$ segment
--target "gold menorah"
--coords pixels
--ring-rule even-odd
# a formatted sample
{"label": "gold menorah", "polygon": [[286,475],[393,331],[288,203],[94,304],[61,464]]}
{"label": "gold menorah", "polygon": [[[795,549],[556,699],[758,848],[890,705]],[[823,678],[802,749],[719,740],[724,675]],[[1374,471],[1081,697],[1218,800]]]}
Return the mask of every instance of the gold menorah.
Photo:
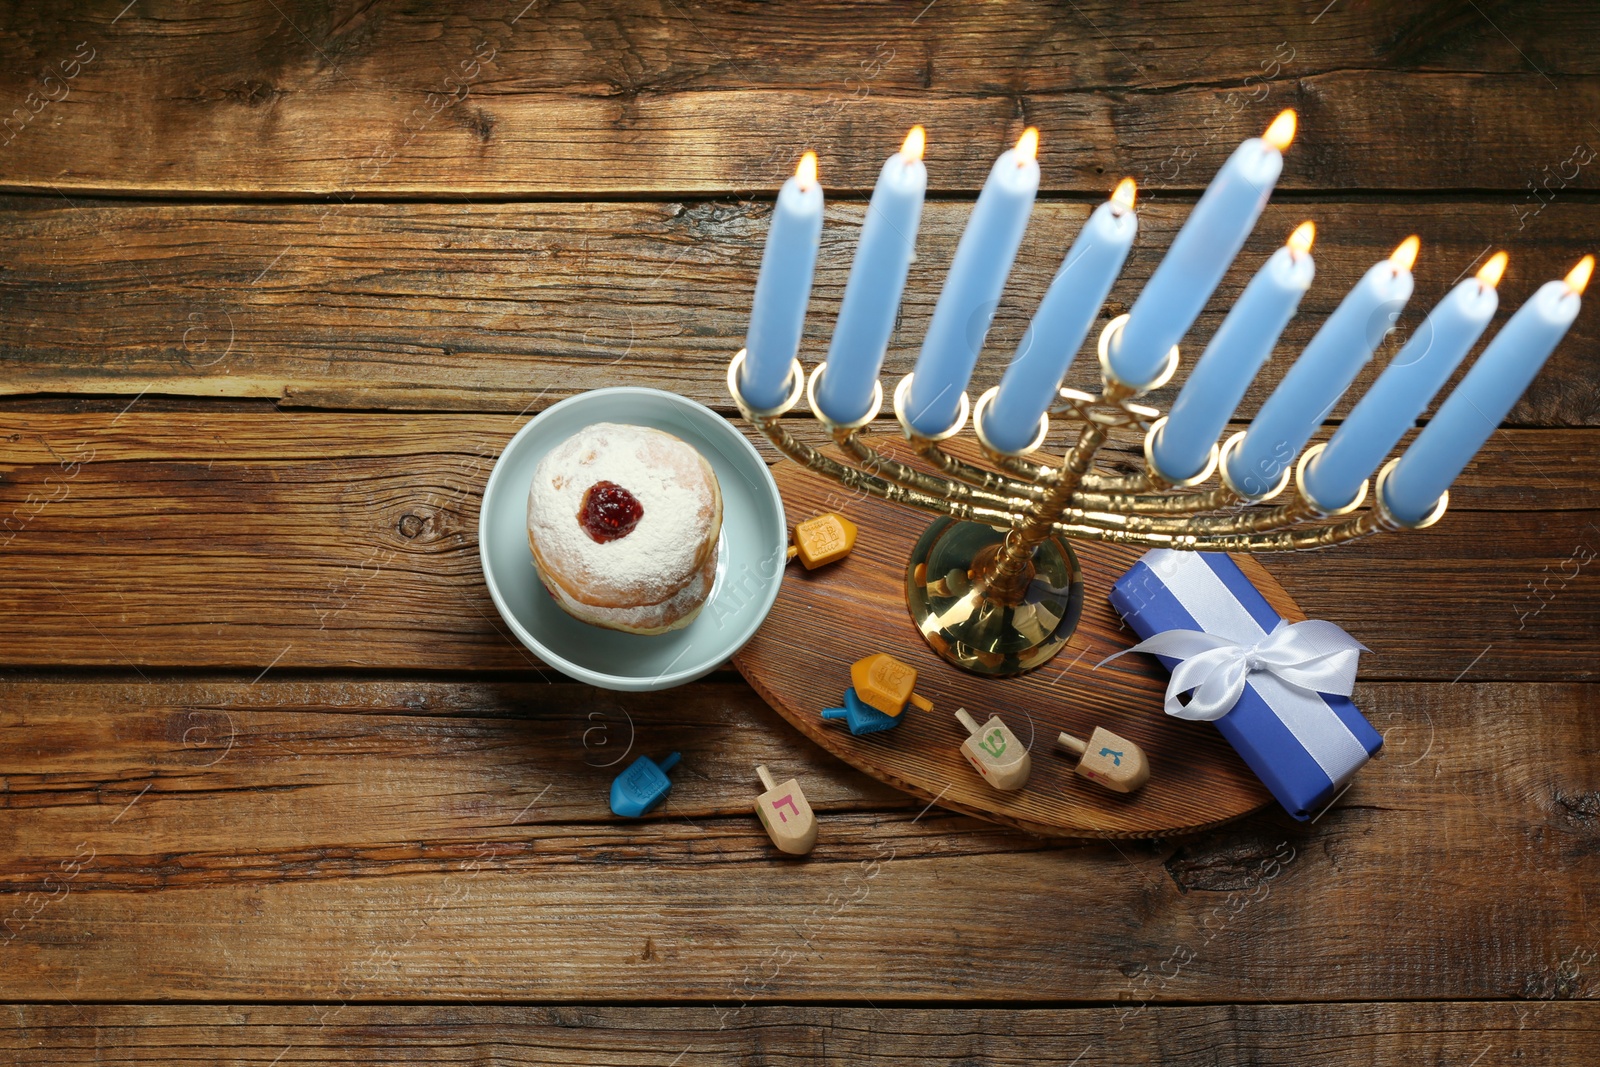
{"label": "gold menorah", "polygon": [[[921,536],[907,565],[906,592],[911,617],[930,646],[951,664],[990,677],[1016,674],[1044,664],[1071,638],[1081,610],[1084,585],[1070,541],[1097,541],[1181,550],[1261,553],[1321,549],[1373,533],[1429,527],[1443,517],[1448,492],[1420,522],[1403,522],[1384,507],[1383,485],[1397,459],[1381,468],[1367,508],[1367,485],[1344,507],[1329,511],[1307,494],[1301,474],[1324,445],[1313,444],[1271,485],[1256,491],[1233,483],[1226,460],[1244,438],[1243,430],[1211,449],[1209,462],[1198,475],[1178,482],[1164,476],[1153,458],[1152,443],[1165,419],[1158,410],[1132,402],[1139,394],[1165,385],[1176,372],[1179,356],[1175,345],[1161,374],[1141,391],[1116,376],[1107,358],[1128,316],[1109,322],[1097,340],[1102,385],[1098,396],[1062,387],[1028,448],[1012,453],[995,448],[982,431],[983,413],[998,390],[990,388],[973,407],[964,392],[953,425],[931,438],[914,430],[905,410],[913,375],[901,379],[893,394],[893,411],[911,448],[934,472],[907,465],[872,448],[860,435],[883,408],[881,381],[866,416],[844,425],[824,417],[814,399],[826,362],[806,376],[798,358],[793,362],[783,403],[771,409],[752,408],[738,384],[746,351],[738,351],[728,369],[728,388],[742,415],[788,458],[850,489],[939,515]],[[783,418],[803,397],[849,463],[799,442],[785,427]],[[1095,469],[1097,455],[1113,434],[1144,434],[1143,469],[1123,474]],[[976,440],[992,469],[966,462],[943,447],[965,427],[970,408]],[[1059,458],[1041,452],[1054,415],[1076,427],[1076,437]],[[1280,498],[1294,474],[1295,495],[1276,506],[1240,508]]]}

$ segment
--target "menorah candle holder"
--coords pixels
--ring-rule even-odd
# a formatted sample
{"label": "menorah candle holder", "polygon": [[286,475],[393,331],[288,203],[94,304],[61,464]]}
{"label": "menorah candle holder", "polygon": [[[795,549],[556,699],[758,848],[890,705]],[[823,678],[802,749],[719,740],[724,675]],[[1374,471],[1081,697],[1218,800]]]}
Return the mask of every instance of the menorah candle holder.
{"label": "menorah candle holder", "polygon": [[[1257,508],[1286,494],[1292,475],[1287,466],[1275,484],[1259,489],[1233,484],[1225,460],[1244,438],[1242,432],[1213,447],[1209,464],[1193,479],[1168,479],[1154,461],[1153,444],[1165,419],[1158,410],[1134,402],[1141,392],[1161,387],[1176,373],[1180,354],[1174,345],[1162,374],[1140,391],[1117,377],[1107,357],[1128,316],[1108,322],[1097,341],[1102,384],[1098,396],[1062,387],[1028,448],[1016,453],[999,450],[985,437],[981,419],[997,390],[986,391],[974,406],[963,392],[957,416],[946,430],[930,437],[914,430],[904,408],[913,376],[903,378],[893,392],[893,411],[910,446],[933,470],[919,469],[879,453],[860,436],[883,408],[882,382],[866,415],[846,425],[822,416],[814,397],[827,363],[818,364],[808,379],[798,358],[792,364],[784,402],[771,409],[752,408],[738,387],[745,351],[741,349],[728,365],[728,388],[742,415],[787,457],[848,489],[935,514],[907,561],[905,593],[912,620],[929,645],[949,663],[976,674],[997,677],[1019,674],[1047,663],[1071,638],[1082,610],[1083,584],[1072,541],[1095,541],[1192,551],[1259,553],[1320,549],[1379,532],[1428,528],[1447,510],[1448,492],[1420,522],[1406,523],[1387,510],[1382,490],[1395,459],[1380,471],[1371,495],[1364,482],[1352,503],[1337,509],[1326,508],[1307,493],[1302,472],[1324,445],[1312,444],[1293,466],[1295,490],[1284,502]],[[1114,434],[1144,434],[1143,469],[1124,475],[1096,469],[1097,454]],[[843,462],[794,438],[783,421],[803,398],[845,458]],[[960,459],[942,447],[964,429],[968,416],[989,469]],[[1058,458],[1042,451],[1054,416],[1077,428],[1071,444]]]}

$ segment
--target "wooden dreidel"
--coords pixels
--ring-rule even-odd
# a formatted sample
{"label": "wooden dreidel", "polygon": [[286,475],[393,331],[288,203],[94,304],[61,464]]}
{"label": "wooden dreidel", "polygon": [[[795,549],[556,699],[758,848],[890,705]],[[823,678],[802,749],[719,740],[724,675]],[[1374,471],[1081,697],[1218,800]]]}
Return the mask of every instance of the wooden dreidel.
{"label": "wooden dreidel", "polygon": [[1002,790],[1017,790],[1024,786],[1031,774],[1031,760],[1025,748],[997,716],[993,716],[981,727],[964,708],[955,711],[955,716],[971,735],[961,745],[961,753],[992,787]]}
{"label": "wooden dreidel", "polygon": [[1149,778],[1149,768],[1145,755],[1138,746],[1102,728],[1096,727],[1087,743],[1062,731],[1057,739],[1062,746],[1079,755],[1076,772],[1114,791],[1129,793],[1138,790]]}
{"label": "wooden dreidel", "polygon": [[844,558],[853,550],[858,530],[854,524],[837,512],[830,512],[798,524],[794,530],[793,543],[788,550],[788,559],[798,556],[807,570],[812,570]]}
{"label": "wooden dreidel", "polygon": [[766,791],[756,799],[755,808],[764,828],[776,847],[788,854],[805,855],[813,849],[817,836],[817,823],[813,812],[796,779],[792,778],[776,786],[766,766],[758,765],[756,771]]}
{"label": "wooden dreidel", "polygon": [[852,735],[861,736],[894,728],[900,724],[900,718],[886,715],[862,702],[853,688],[846,688],[844,695],[844,707],[824,709],[820,716],[826,720],[845,720]]}
{"label": "wooden dreidel", "polygon": [[933,711],[933,703],[913,691],[917,677],[916,669],[883,652],[862,658],[851,666],[851,684],[862,702],[889,716],[900,716],[908,702],[925,711]]}
{"label": "wooden dreidel", "polygon": [[613,780],[610,792],[610,809],[618,816],[632,818],[639,817],[664,800],[673,784],[666,774],[679,760],[679,753],[673,752],[658,763],[647,756],[641,756]]}

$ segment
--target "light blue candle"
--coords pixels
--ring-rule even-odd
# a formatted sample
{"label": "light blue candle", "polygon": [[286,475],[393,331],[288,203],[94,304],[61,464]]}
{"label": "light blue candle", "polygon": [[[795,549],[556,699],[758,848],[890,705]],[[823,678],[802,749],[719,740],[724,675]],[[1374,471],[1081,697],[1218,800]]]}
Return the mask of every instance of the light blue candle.
{"label": "light blue candle", "polygon": [[1020,452],[1034,440],[1041,415],[1048,409],[1073,358],[1079,350],[1125,260],[1138,229],[1133,207],[1135,191],[1132,179],[1124,179],[1108,202],[1098,206],[1069,250],[1002,377],[997,394],[985,414],[984,431],[991,443],[1004,452]]}
{"label": "light blue candle", "polygon": [[914,250],[927,184],[926,168],[922,161],[925,133],[919,125],[909,133],[901,151],[890,157],[882,168],[869,204],[829,350],[826,369],[818,385],[816,398],[821,414],[836,423],[851,423],[866,416],[870,408],[876,382],[893,329]]}
{"label": "light blue candle", "polygon": [[1396,356],[1338,429],[1324,450],[1308,463],[1303,488],[1310,498],[1327,509],[1339,509],[1353,502],[1362,485],[1422,413],[1485,330],[1499,304],[1495,287],[1507,258],[1500,252],[1475,277],[1464,280],[1432,309],[1419,329]]}
{"label": "light blue candle", "polygon": [[906,415],[914,431],[931,437],[949,429],[959,413],[960,398],[968,384],[1027,225],[1039,183],[1036,129],[1026,129],[1016,147],[1002,154],[992,168],[963,233],[938,300],[917,361]]}
{"label": "light blue candle", "polygon": [[1409,237],[1390,257],[1371,268],[1330,315],[1253,420],[1242,442],[1229,458],[1227,472],[1234,485],[1248,496],[1258,496],[1272,489],[1366,363],[1404,307],[1413,290],[1412,266],[1419,242]]}
{"label": "light blue candle", "polygon": [[1282,152],[1294,137],[1295,113],[1291,110],[1280,113],[1263,136],[1242,142],[1208,186],[1135,303],[1120,336],[1108,355],[1112,371],[1125,382],[1141,389],[1153,382],[1165,365],[1168,352],[1189,330],[1252,230],[1282,171]]}
{"label": "light blue candle", "polygon": [[756,409],[774,409],[786,399],[789,374],[799,348],[820,239],[824,200],[817,173],[815,153],[806,152],[795,174],[782,185],[773,211],[766,245],[758,276],[746,344],[746,355],[738,384],[746,402]]}
{"label": "light blue candle", "polygon": [[1255,275],[1195,365],[1152,446],[1156,466],[1167,479],[1180,482],[1194,477],[1207,467],[1212,448],[1257,373],[1270,356],[1277,341],[1314,277],[1314,262],[1310,252],[1315,227],[1308,221],[1294,231],[1285,247],[1278,249]]}
{"label": "light blue candle", "polygon": [[1585,257],[1565,281],[1548,282],[1507,322],[1395,466],[1385,485],[1385,503],[1396,517],[1409,524],[1422,520],[1510,411],[1569,328],[1581,305],[1581,295],[1593,266],[1593,257]]}

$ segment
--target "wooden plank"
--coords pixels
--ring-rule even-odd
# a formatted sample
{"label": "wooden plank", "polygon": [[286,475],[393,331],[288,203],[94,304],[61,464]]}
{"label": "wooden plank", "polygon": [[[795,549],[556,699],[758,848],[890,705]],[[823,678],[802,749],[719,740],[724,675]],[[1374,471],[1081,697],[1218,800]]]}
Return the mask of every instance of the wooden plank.
{"label": "wooden plank", "polygon": [[[488,461],[526,419],[502,415],[386,414],[381,434],[352,430],[366,424],[348,415],[294,410],[291,433],[262,435],[255,427],[276,416],[255,402],[145,397],[131,408],[126,398],[56,397],[0,400],[0,471],[58,464],[66,449],[94,449],[96,459],[124,461],[201,461],[263,459],[321,459],[330,456],[426,456],[457,448]],[[1457,482],[1451,506],[1455,510],[1600,510],[1600,475],[1587,460],[1588,430],[1506,429],[1490,440],[1481,459],[1468,467]],[[1140,441],[1110,441],[1099,457],[1109,471],[1133,471],[1144,461]],[[814,447],[826,446],[830,439],[813,419],[799,416],[788,421],[789,433]],[[773,463],[783,458],[769,442],[744,420],[735,420],[742,433]],[[1064,428],[1048,437],[1044,450],[1058,456],[1071,442]],[[882,436],[898,433],[897,422],[881,417],[871,431]],[[1325,441],[1333,432],[1332,423],[1313,436]],[[1247,426],[1235,421],[1227,434]],[[1396,448],[1403,451],[1413,432]],[[201,423],[210,432],[195,432]]]}
{"label": "wooden plank", "polygon": [[[917,811],[925,805],[848,768],[786,726],[748,687],[735,679],[696,683],[668,693],[621,695],[567,682],[279,681],[269,674],[253,686],[234,680],[65,683],[37,681],[3,684],[11,731],[6,736],[6,789],[0,803],[18,830],[25,821],[77,841],[95,834],[155,776],[161,782],[138,802],[138,811],[155,813],[142,834],[150,852],[222,854],[239,847],[238,830],[247,825],[255,848],[281,853],[327,847],[336,836],[352,852],[374,857],[402,841],[427,854],[477,834],[520,847],[530,827],[613,821],[606,801],[611,780],[639,755],[687,754],[663,817],[698,820],[747,812],[761,789],[753,767],[762,763],[802,782],[816,812]],[[311,836],[309,819],[318,808],[327,814]]]}
{"label": "wooden plank", "polygon": [[668,1067],[677,1054],[697,1064],[793,1064],[825,1062],[922,1065],[933,1062],[1009,1065],[1108,1063],[1209,1067],[1222,1058],[1261,1066],[1467,1064],[1487,1051],[1540,1063],[1580,1063],[1591,1057],[1600,1037],[1596,1009],[1590,1003],[1512,1003],[1469,1001],[1434,1004],[1401,1003],[1256,1005],[1129,1008],[963,1009],[755,1006],[733,1009],[627,1007],[587,1004],[524,1007],[466,1006],[110,1006],[9,1005],[0,1048],[40,1065],[94,1063],[109,1066],[161,1063],[281,1064],[406,1062],[423,1056],[435,1064],[479,1064],[489,1047],[498,1066],[550,1064]]}
{"label": "wooden plank", "polygon": [[[765,204],[700,202],[558,205],[71,205],[54,196],[0,203],[0,238],[9,252],[0,287],[8,312],[0,326],[0,354],[8,368],[0,393],[154,393],[279,399],[294,406],[526,412],[588,388],[621,384],[669,388],[727,412],[726,363],[742,342],[770,210]],[[1600,233],[1600,204],[1561,197],[1540,212],[1502,201],[1273,204],[1183,349],[1194,361],[1258,265],[1302,218],[1319,222],[1318,280],[1241,410],[1252,414],[1352,283],[1411,231],[1425,237],[1417,292],[1397,334],[1353,387],[1357,396],[1436,300],[1496,246],[1512,250],[1501,321],[1544,281],[1564,274]],[[972,386],[973,396],[995,383],[1090,205],[1051,200],[1040,204]],[[1600,424],[1595,392],[1596,315],[1587,310],[1511,418],[1518,425],[1567,426]],[[891,381],[910,370],[970,206],[938,201],[927,209],[901,321],[884,373]],[[803,352],[808,365],[824,357],[854,251],[864,207],[857,203],[831,206]],[[1157,197],[1141,211],[1142,236],[1103,313],[1107,319],[1129,307],[1189,211],[1189,203]],[[1097,373],[1091,336],[1067,384],[1090,389]],[[1165,407],[1176,391],[1169,388],[1151,398]]]}
{"label": "wooden plank", "polygon": [[[522,1002],[673,999],[727,1006],[747,1001],[1175,1002],[1540,997],[1586,990],[1599,946],[1583,905],[1599,873],[1593,691],[1585,685],[1363,684],[1356,699],[1387,737],[1386,753],[1313,825],[1263,815],[1195,839],[1063,847],[932,809],[848,810],[858,778],[805,773],[828,803],[817,850],[802,862],[778,858],[752,815],[745,760],[760,745],[799,753],[798,737],[739,738],[745,713],[693,694],[671,711],[653,700],[619,699],[649,738],[683,743],[682,800],[694,818],[672,810],[641,822],[604,817],[597,773],[574,756],[572,714],[587,705],[570,690],[556,690],[530,721],[519,717],[525,690],[494,684],[277,683],[7,684],[0,831],[7,957],[0,997],[33,1000],[357,1001],[506,998]],[[229,714],[232,747],[217,740]]]}
{"label": "wooden plank", "polygon": [[[263,413],[259,415],[130,414],[90,416],[11,416],[0,424],[0,529],[6,530],[0,591],[28,612],[0,614],[0,661],[12,666],[367,667],[398,669],[525,669],[538,663],[505,631],[482,583],[475,535],[481,487],[516,419]],[[1582,679],[1597,671],[1590,650],[1600,631],[1590,572],[1600,541],[1592,512],[1525,510],[1513,486],[1486,499],[1507,510],[1460,511],[1429,532],[1370,539],[1325,552],[1267,558],[1267,566],[1309,615],[1343,624],[1376,652],[1362,663],[1368,678],[1450,679],[1471,664],[1475,678]],[[1590,467],[1568,460],[1570,474],[1592,485]]]}
{"label": "wooden plank", "polygon": [[[971,92],[996,89],[1054,92],[1122,86],[1153,91],[1193,84],[1234,85],[1338,71],[1600,74],[1600,62],[1583,35],[1594,27],[1593,12],[1579,0],[1560,0],[1517,12],[1513,23],[1470,11],[1422,12],[1400,8],[1320,9],[1294,3],[1258,4],[1247,12],[1210,0],[1153,16],[1110,0],[1086,0],[1066,9],[1040,0],[945,0],[926,10],[822,0],[799,10],[737,0],[682,4],[601,0],[583,6],[465,1],[445,19],[430,9],[369,8],[352,13],[312,0],[282,0],[276,9],[260,0],[224,8],[163,12],[161,18],[78,0],[42,9],[21,7],[8,13],[9,40],[4,45],[7,90],[29,88],[26,73],[48,60],[50,46],[96,35],[117,43],[113,59],[141,67],[142,88],[181,83],[198,90],[183,102],[260,106],[288,90],[284,82],[325,73],[329,93],[368,83],[429,90],[427,75],[449,73],[447,58],[492,37],[500,66],[526,90],[577,89],[599,94],[677,89],[725,89],[765,84],[856,92],[856,78],[870,91]],[[239,79],[242,54],[277,75],[276,85]],[[1497,33],[1497,24],[1515,33],[1512,41]]]}
{"label": "wooden plank", "polygon": [[[1118,12],[1109,2],[1089,5],[1113,27],[1104,31],[1089,10],[1010,4],[1024,19],[978,5],[941,5],[924,18],[891,4],[859,15],[839,3],[775,16],[764,5],[721,5],[691,13],[668,1],[598,15],[560,5],[485,2],[441,20],[434,13],[336,12],[321,4],[256,3],[159,20],[83,6],[73,16],[25,16],[4,63],[8,161],[0,188],[174,194],[539,195],[711,192],[775,186],[806,144],[826,152],[826,173],[837,188],[869,188],[882,158],[913,121],[934,130],[935,188],[975,190],[996,151],[1030,122],[1044,130],[1047,189],[1099,190],[1107,173],[1130,172],[1197,189],[1239,140],[1258,134],[1277,109],[1294,105],[1306,113],[1303,154],[1284,179],[1290,188],[1521,189],[1590,138],[1600,84],[1584,42],[1596,23],[1576,2],[1511,27],[1556,69],[1541,68],[1486,15],[1336,17],[1321,28],[1308,6],[1242,22],[1228,5],[1213,2],[1175,20]],[[1562,181],[1594,189],[1592,167]]]}

